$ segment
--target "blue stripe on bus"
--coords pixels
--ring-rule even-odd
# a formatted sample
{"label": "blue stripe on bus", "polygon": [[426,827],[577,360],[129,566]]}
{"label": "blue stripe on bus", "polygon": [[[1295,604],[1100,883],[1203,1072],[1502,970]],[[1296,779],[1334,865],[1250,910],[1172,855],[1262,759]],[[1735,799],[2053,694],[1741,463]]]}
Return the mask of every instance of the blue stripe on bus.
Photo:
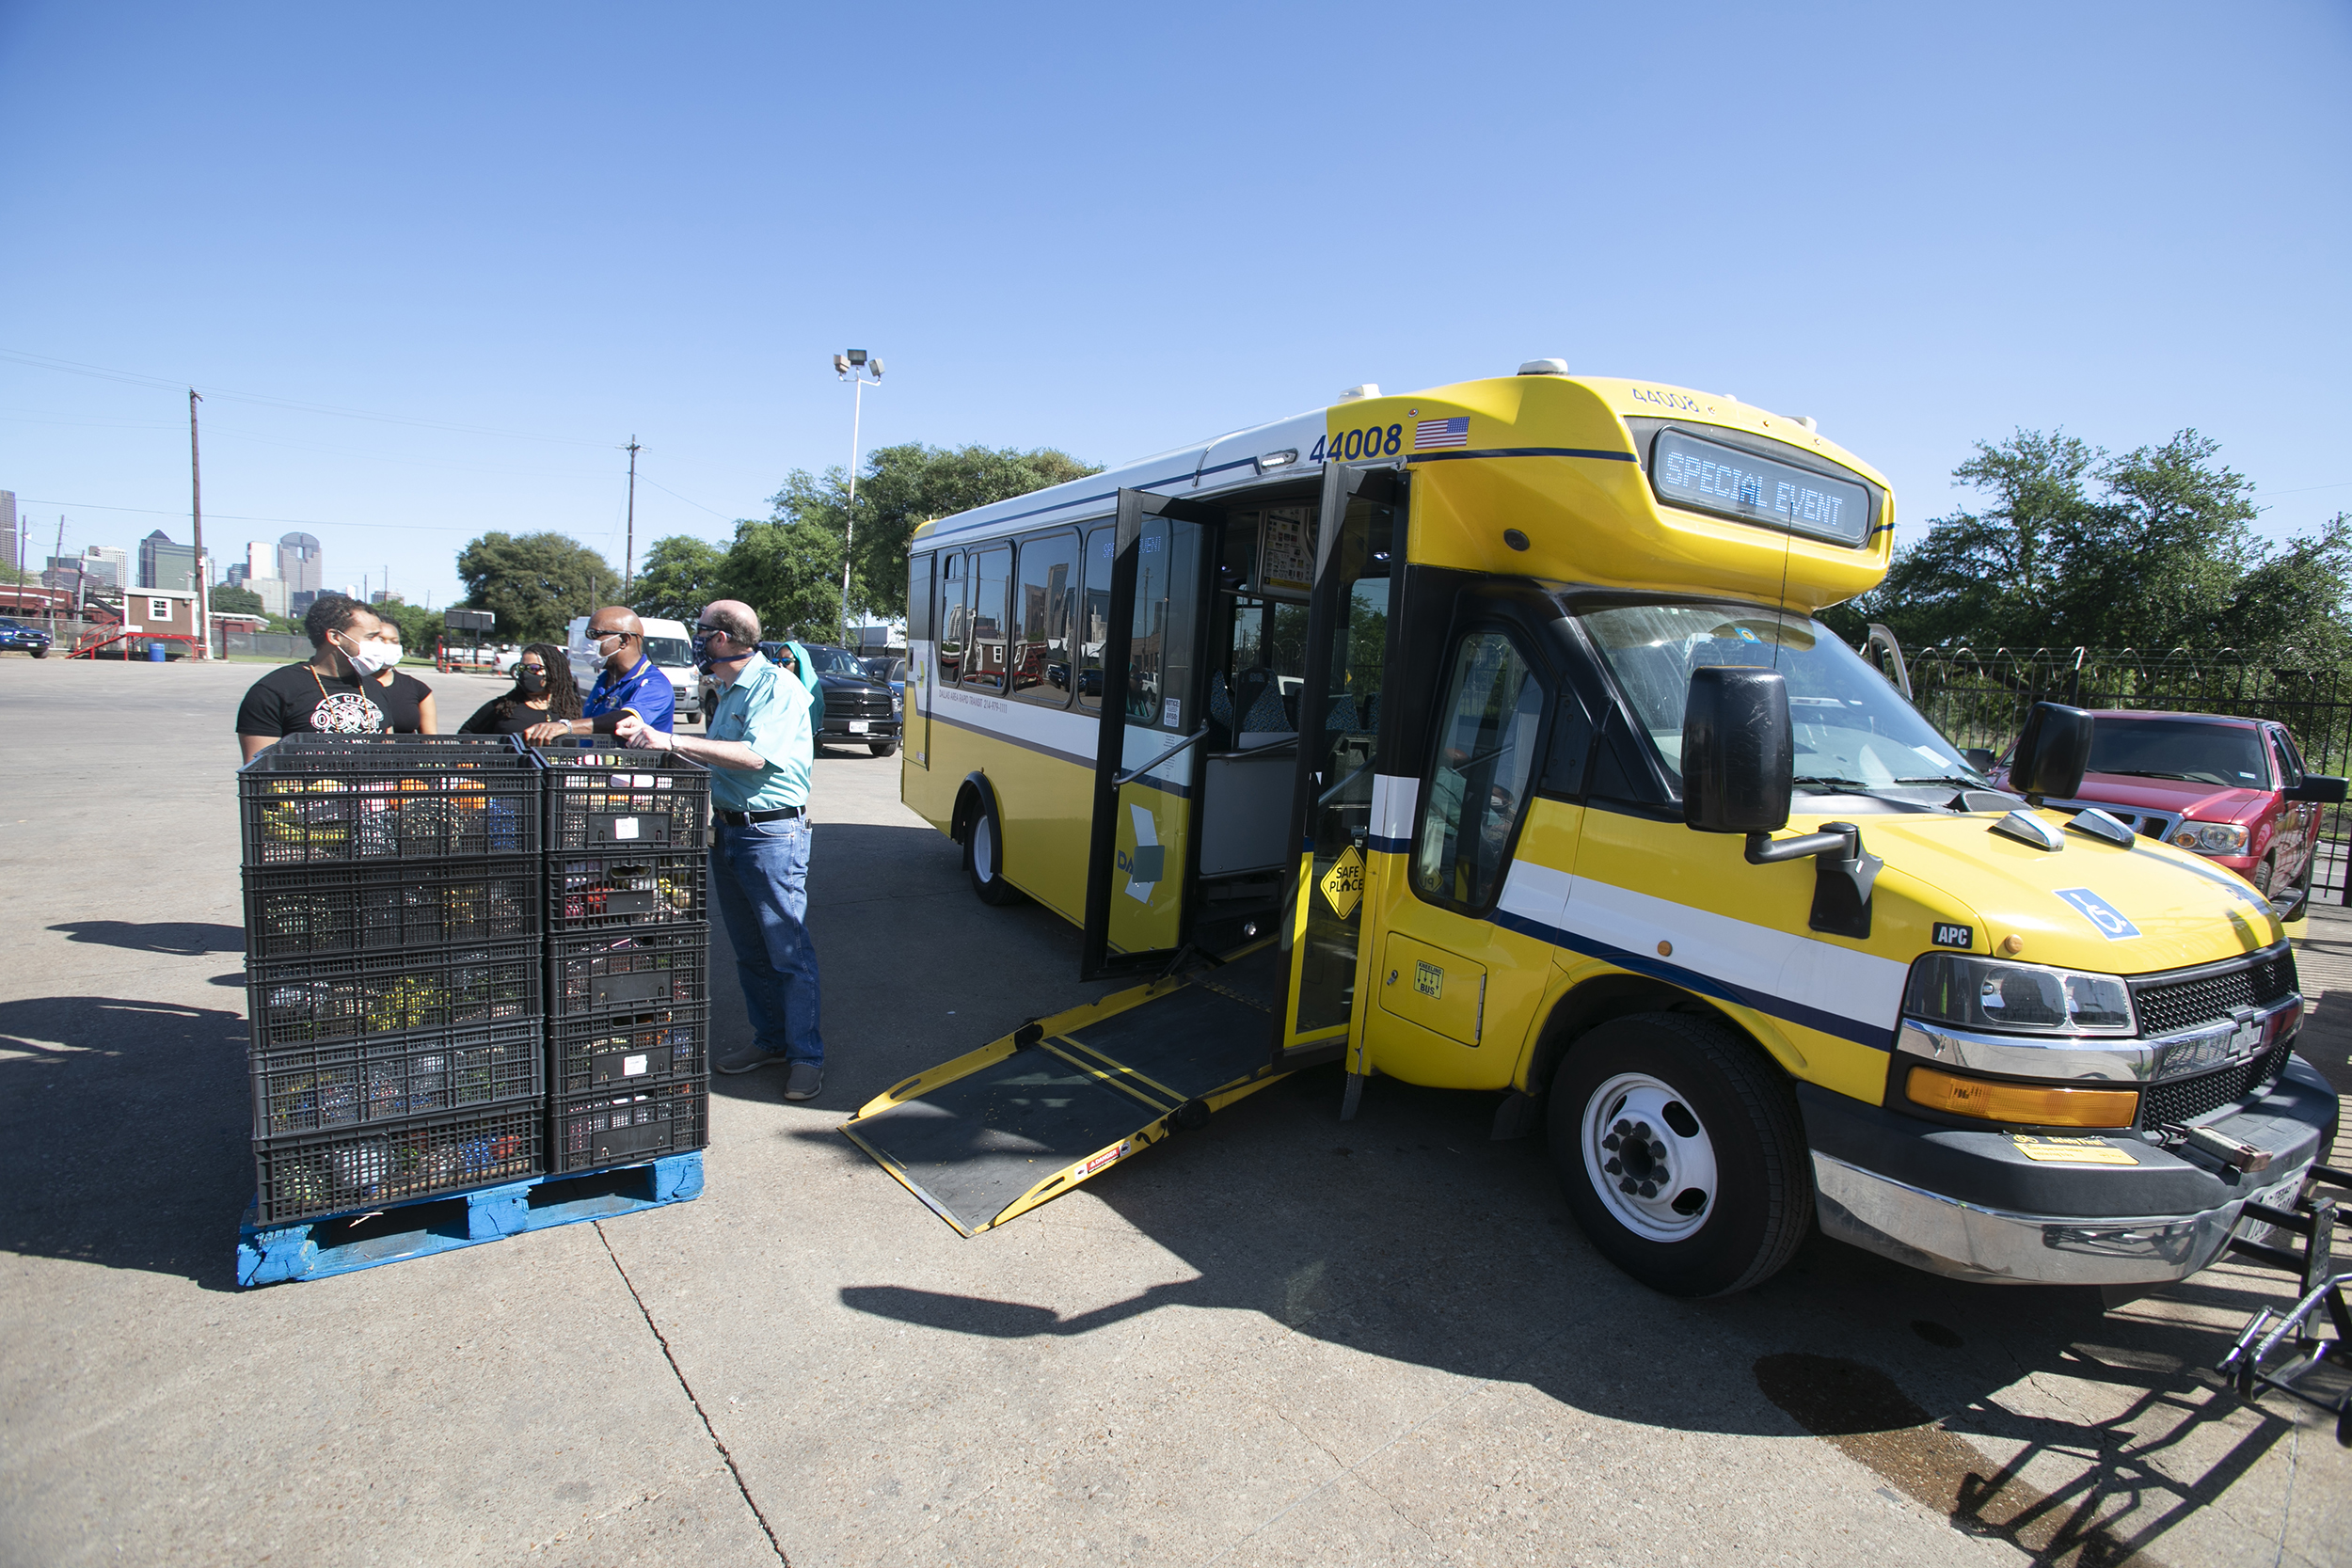
{"label": "blue stripe on bus", "polygon": [[1388,838],[1368,834],[1368,846],[1377,852],[1398,854],[1406,853],[1410,847],[1410,840],[1401,838]]}
{"label": "blue stripe on bus", "polygon": [[1852,1019],[1766,992],[1755,990],[1649,955],[1625,950],[1499,908],[1488,917],[1494,924],[1552,945],[1702,994],[1729,1002],[1876,1050],[1892,1053],[1895,1043],[1893,1028]]}
{"label": "blue stripe on bus", "polygon": [[1635,454],[1625,451],[1566,448],[1530,447],[1521,448],[1444,451],[1412,453],[1407,460],[1416,463],[1424,462],[1503,457],[1551,456],[1637,462]]}

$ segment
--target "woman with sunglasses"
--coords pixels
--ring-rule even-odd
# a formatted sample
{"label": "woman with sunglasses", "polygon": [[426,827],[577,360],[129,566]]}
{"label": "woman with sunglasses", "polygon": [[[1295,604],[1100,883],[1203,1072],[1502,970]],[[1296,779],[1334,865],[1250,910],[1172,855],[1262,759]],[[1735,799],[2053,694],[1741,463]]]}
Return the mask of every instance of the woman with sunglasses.
{"label": "woman with sunglasses", "polygon": [[527,645],[516,664],[514,689],[483,705],[461,727],[459,734],[499,735],[522,733],[542,722],[580,718],[582,702],[566,656],[562,649],[545,642]]}

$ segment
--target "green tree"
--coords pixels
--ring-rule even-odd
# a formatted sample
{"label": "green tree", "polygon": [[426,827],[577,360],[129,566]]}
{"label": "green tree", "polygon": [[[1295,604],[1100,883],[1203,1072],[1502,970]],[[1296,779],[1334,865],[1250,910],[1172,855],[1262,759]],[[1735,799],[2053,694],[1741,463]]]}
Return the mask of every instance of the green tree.
{"label": "green tree", "polygon": [[704,606],[720,597],[743,597],[727,585],[723,570],[728,552],[692,536],[676,535],[656,540],[645,551],[640,574],[633,584],[632,607],[640,615],[691,622]]}
{"label": "green tree", "polygon": [[[718,596],[739,598],[755,610],[768,638],[832,641],[838,636],[839,587],[842,554],[841,537],[816,521],[738,521],[736,539],[719,565],[717,580],[725,592]],[[853,578],[853,606],[858,584]]]}
{"label": "green tree", "polygon": [[214,587],[209,594],[209,606],[212,611],[218,613],[248,614],[261,615],[265,614],[263,603],[259,594],[252,590],[239,585]]}
{"label": "green tree", "polygon": [[[857,484],[850,602],[852,609],[892,617],[905,614],[906,554],[913,532],[924,522],[1102,471],[1056,449],[1042,448],[1026,451],[973,445],[949,450],[908,442],[869,452]],[[839,544],[850,519],[847,471],[837,466],[819,476],[795,469],[771,501],[776,522],[816,524],[835,539],[834,593],[839,595]]]}
{"label": "green tree", "polygon": [[383,619],[399,626],[405,651],[411,657],[431,655],[446,631],[442,612],[428,610],[421,606],[412,606],[400,599],[392,599],[371,608]]}
{"label": "green tree", "polygon": [[1867,621],[1886,624],[1907,648],[1966,643],[1981,648],[2075,647],[2272,651],[2293,649],[2320,657],[2352,653],[2343,619],[2352,570],[2352,520],[2341,515],[2313,534],[2276,548],[2254,534],[2253,483],[2217,461],[2218,443],[2185,429],[2165,443],[2112,456],[2072,436],[2021,430],[2000,445],[1980,443],[1953,477],[1987,496],[1989,505],[1933,520],[1925,538],[1899,552],[1883,585],[1825,616],[1836,630],[1856,641]]}
{"label": "green tree", "polygon": [[462,608],[491,610],[497,617],[494,636],[502,641],[562,641],[566,623],[574,616],[590,614],[616,594],[620,576],[596,552],[562,533],[543,532],[516,535],[495,530],[469,543],[457,557],[457,571],[468,591]]}

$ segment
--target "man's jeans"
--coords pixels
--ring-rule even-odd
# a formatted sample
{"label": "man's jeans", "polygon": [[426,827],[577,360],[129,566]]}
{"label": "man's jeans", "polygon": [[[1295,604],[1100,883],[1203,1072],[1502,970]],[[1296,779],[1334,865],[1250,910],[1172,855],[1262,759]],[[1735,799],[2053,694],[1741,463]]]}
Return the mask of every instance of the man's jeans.
{"label": "man's jeans", "polygon": [[790,1062],[822,1063],[818,965],[813,944],[805,929],[806,880],[811,832],[806,816],[739,826],[723,825],[709,859],[712,891],[732,942],[755,1045]]}

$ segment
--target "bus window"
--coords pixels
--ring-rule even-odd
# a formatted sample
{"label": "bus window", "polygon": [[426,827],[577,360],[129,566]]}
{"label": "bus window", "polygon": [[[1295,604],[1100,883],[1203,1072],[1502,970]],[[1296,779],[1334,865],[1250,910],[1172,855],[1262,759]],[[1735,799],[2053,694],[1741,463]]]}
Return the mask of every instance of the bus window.
{"label": "bus window", "polygon": [[1413,887],[1425,900],[1474,911],[1486,908],[1499,891],[1506,868],[1511,834],[1523,806],[1534,764],[1545,698],[1525,659],[1502,631],[1487,630],[1469,633],[1457,647],[1443,705],[1438,711],[1435,752],[1423,797],[1423,816],[1412,862]]}
{"label": "bus window", "polygon": [[1012,641],[1009,662],[1010,694],[1023,702],[1066,707],[1073,675],[1070,628],[1074,610],[1078,535],[1066,531],[1021,540],[1013,608]]}
{"label": "bus window", "polygon": [[1007,656],[1008,603],[1011,561],[1010,546],[1001,546],[974,550],[971,559],[971,601],[968,643],[961,680],[965,687],[1003,688]]}
{"label": "bus window", "polygon": [[1198,557],[1200,529],[1194,525],[1172,525],[1164,517],[1146,518],[1138,540],[1131,659],[1126,696],[1129,721],[1182,734],[1195,716],[1187,710],[1195,661],[1194,644],[1198,619]]}
{"label": "bus window", "polygon": [[1107,526],[1089,530],[1084,537],[1084,592],[1076,634],[1079,646],[1078,703],[1086,708],[1100,708],[1102,685],[1101,652],[1107,634],[1111,576],[1115,546],[1115,529]]}
{"label": "bus window", "polygon": [[960,681],[968,631],[968,615],[965,553],[960,550],[946,553],[941,561],[937,619],[939,641],[937,660],[938,683],[948,686]]}
{"label": "bus window", "polygon": [[909,623],[907,632],[908,642],[930,641],[934,638],[932,578],[934,555],[926,552],[910,556],[906,604]]}

